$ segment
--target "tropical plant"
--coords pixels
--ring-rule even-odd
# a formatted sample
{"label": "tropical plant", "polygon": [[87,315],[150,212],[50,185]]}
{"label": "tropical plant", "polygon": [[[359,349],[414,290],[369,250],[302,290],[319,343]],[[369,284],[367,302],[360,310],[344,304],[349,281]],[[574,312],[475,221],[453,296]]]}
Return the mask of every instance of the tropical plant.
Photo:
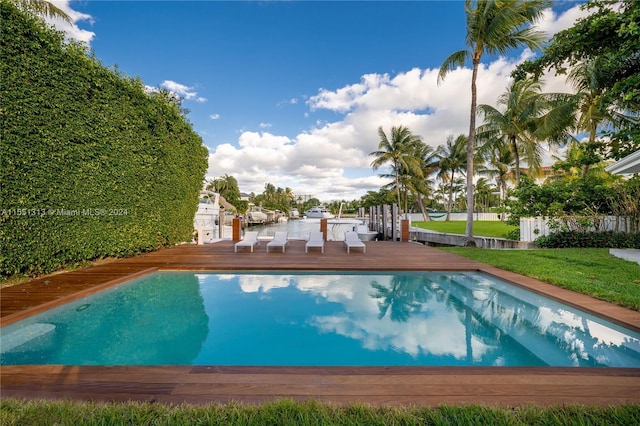
{"label": "tropical plant", "polygon": [[415,156],[420,159],[421,167],[422,172],[420,176],[413,175],[410,180],[410,187],[415,196],[416,201],[425,221],[429,221],[429,217],[426,211],[424,203],[423,196],[430,196],[432,192],[431,186],[433,182],[428,178],[439,170],[440,151],[440,147],[435,149],[429,145],[425,144],[419,144],[416,148]]}
{"label": "tropical plant", "polygon": [[640,127],[639,123],[640,107],[640,57],[640,1],[631,1],[590,0],[580,7],[591,12],[588,16],[580,19],[571,27],[555,34],[541,56],[534,60],[525,62],[517,67],[513,74],[518,80],[528,74],[538,78],[548,71],[552,71],[556,74],[564,74],[579,64],[595,64],[599,86],[602,90],[599,102],[602,107],[617,112],[615,121],[610,128],[603,130],[603,134],[608,136],[601,152],[605,158],[619,159],[637,150],[640,146]]}
{"label": "tropical plant", "polygon": [[478,174],[494,179],[499,190],[500,194],[500,206],[503,206],[506,196],[508,188],[507,184],[513,177],[511,170],[515,163],[514,153],[503,139],[500,139],[484,144],[481,152],[486,162],[485,167],[478,171]]}
{"label": "tropical plant", "polygon": [[[390,164],[392,173],[394,180],[392,184],[395,190],[398,206],[401,206],[400,189],[402,184],[401,175],[413,175],[420,176],[422,175],[420,159],[415,156],[416,151],[416,147],[423,143],[420,136],[414,135],[407,127],[401,126],[397,127],[393,126],[391,130],[390,138],[387,136],[382,127],[378,128],[379,141],[378,150],[370,153],[369,156],[375,157],[371,163],[371,167],[376,170],[386,164]],[[390,177],[390,174],[381,174],[380,177]]]}
{"label": "tropical plant", "polygon": [[456,182],[455,177],[455,173],[464,173],[467,169],[467,160],[468,158],[466,150],[467,146],[467,137],[461,133],[455,140],[452,135],[448,137],[445,145],[439,146],[439,160],[438,164],[439,168],[438,177],[448,185],[448,195],[447,212],[446,221],[450,220],[450,213],[452,208],[454,188]]}
{"label": "tropical plant", "polygon": [[542,157],[541,142],[550,138],[565,140],[568,136],[565,130],[573,124],[572,113],[573,107],[571,103],[572,99],[568,94],[542,93],[540,83],[532,79],[513,80],[498,98],[497,105],[505,107],[502,111],[490,105],[484,104],[477,106],[484,118],[484,122],[477,130],[478,140],[491,144],[498,144],[502,147],[506,146],[512,152],[515,165],[514,169],[516,184],[520,183],[521,163],[522,156],[528,165],[529,172],[537,173],[540,169]]}
{"label": "tropical plant", "polygon": [[40,0],[11,0],[18,8],[26,12],[41,16],[45,16],[53,18],[59,18],[69,23],[72,23],[72,19],[68,14],[58,7],[52,1]]}
{"label": "tropical plant", "polygon": [[544,34],[530,27],[541,15],[544,8],[551,4],[546,0],[515,0],[511,1],[491,0],[465,0],[465,9],[467,25],[466,44],[469,50],[461,50],[452,54],[444,60],[438,75],[438,82],[442,81],[449,72],[457,67],[462,66],[467,60],[471,60],[473,66],[471,82],[471,104],[467,156],[467,217],[466,236],[468,245],[473,245],[473,188],[476,121],[477,97],[476,81],[480,62],[484,53],[505,55],[510,49],[525,46],[535,50],[539,48],[544,38]]}

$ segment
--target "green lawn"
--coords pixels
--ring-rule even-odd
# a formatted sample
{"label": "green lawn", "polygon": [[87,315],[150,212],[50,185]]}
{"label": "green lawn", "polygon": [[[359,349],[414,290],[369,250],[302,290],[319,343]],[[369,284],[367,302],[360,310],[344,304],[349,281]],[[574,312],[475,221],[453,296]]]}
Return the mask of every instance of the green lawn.
{"label": "green lawn", "polygon": [[442,250],[453,253],[546,282],[635,310],[640,312],[640,264],[617,258],[609,254],[608,249],[591,249],[583,248],[561,249],[511,250],[490,250],[477,248],[455,247],[443,247]]}
{"label": "green lawn", "polygon": [[361,404],[353,404],[342,407],[312,401],[299,403],[286,400],[255,406],[232,403],[221,405],[214,404],[199,406],[182,404],[178,405],[127,402],[106,404],[92,402],[46,401],[41,400],[30,402],[12,399],[1,399],[0,404],[0,425],[88,425],[240,425],[244,426],[287,425],[478,425],[640,425],[640,404],[630,404],[606,407],[598,406],[590,407],[560,404],[555,407],[526,406],[513,409],[474,405],[457,407],[444,405],[436,408],[420,407],[371,407]]}
{"label": "green lawn", "polygon": [[[473,232],[474,236],[479,236],[500,238],[504,238],[507,233],[517,228],[516,227],[499,221],[474,221],[473,228]],[[444,233],[457,234],[465,235],[466,221],[412,221],[412,226]]]}

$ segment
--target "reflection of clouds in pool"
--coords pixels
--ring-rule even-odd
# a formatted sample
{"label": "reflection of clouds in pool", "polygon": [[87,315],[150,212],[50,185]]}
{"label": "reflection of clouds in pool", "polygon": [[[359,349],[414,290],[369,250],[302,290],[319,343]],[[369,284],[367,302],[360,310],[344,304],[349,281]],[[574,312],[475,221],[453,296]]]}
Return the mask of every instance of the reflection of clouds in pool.
{"label": "reflection of clouds in pool", "polygon": [[[465,327],[454,310],[438,308],[436,301],[425,308],[434,313],[428,317],[417,315],[412,317],[405,323],[392,322],[387,316],[379,320],[377,306],[374,311],[368,310],[358,310],[358,305],[346,304],[347,313],[331,316],[317,316],[312,318],[312,324],[325,333],[335,332],[340,335],[361,341],[363,347],[372,350],[386,350],[391,349],[404,352],[415,357],[421,354],[429,354],[437,356],[452,356],[459,359],[467,357],[467,346],[465,334]],[[472,336],[471,342],[474,359],[479,359],[491,348],[478,339]]]}
{"label": "reflection of clouds in pool", "polygon": [[239,275],[238,278],[239,285],[242,291],[246,293],[253,293],[261,291],[266,293],[276,288],[283,288],[291,285],[295,277],[288,275],[268,275]]}
{"label": "reflection of clouds in pool", "polygon": [[[459,358],[467,357],[467,345],[465,335],[465,328],[456,312],[434,301],[423,304],[422,312],[430,312],[429,316],[414,315],[404,323],[393,322],[388,316],[379,319],[378,299],[371,297],[372,289],[370,284],[372,277],[356,275],[350,276],[332,276],[325,283],[325,277],[299,276],[298,287],[303,291],[308,291],[323,297],[330,301],[343,304],[345,312],[337,315],[312,317],[311,324],[324,333],[334,333],[360,341],[367,350],[385,350],[392,349],[410,354],[415,357],[420,354],[449,355]],[[471,346],[474,357],[480,357],[490,348],[472,336]],[[392,279],[391,275],[382,276],[378,275],[374,278],[379,284],[389,285]]]}

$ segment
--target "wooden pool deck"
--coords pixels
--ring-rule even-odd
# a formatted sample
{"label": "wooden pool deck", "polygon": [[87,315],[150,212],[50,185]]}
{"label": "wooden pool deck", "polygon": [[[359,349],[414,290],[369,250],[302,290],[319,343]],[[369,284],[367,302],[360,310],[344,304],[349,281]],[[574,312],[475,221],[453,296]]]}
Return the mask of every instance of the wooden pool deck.
{"label": "wooden pool deck", "polygon": [[[500,406],[575,404],[607,405],[631,402],[640,404],[640,368],[486,367],[259,367],[183,366],[149,367],[53,366],[38,365],[34,366],[2,366],[0,372],[0,395],[7,397],[117,401],[132,400],[177,403],[199,403],[238,401],[248,403],[257,403],[284,398],[299,400],[311,399],[339,404],[361,402],[376,405],[395,405],[486,404]],[[366,254],[355,250],[347,254],[341,242],[326,242],[324,254],[317,251],[304,253],[304,241],[292,241],[284,254],[278,251],[267,253],[263,242],[253,254],[248,251],[234,253],[232,241],[221,242],[204,246],[184,245],[128,259],[122,259],[76,271],[53,275],[0,290],[0,322],[4,325],[121,282],[137,275],[160,269],[173,270],[457,270],[482,271],[596,314],[635,330],[640,330],[640,313],[623,308],[512,273],[415,243],[385,242],[367,242]]]}

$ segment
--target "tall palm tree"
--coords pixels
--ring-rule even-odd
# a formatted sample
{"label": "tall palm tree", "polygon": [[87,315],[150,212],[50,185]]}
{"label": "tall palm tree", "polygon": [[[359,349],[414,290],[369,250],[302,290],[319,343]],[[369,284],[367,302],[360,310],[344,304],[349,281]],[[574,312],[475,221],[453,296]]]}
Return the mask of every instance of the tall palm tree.
{"label": "tall palm tree", "polygon": [[44,0],[11,0],[20,10],[26,11],[41,16],[45,16],[53,18],[59,18],[69,23],[73,23],[72,18],[61,9],[56,6],[53,2]]}
{"label": "tall palm tree", "polygon": [[467,169],[467,164],[468,158],[466,150],[467,144],[467,137],[461,133],[454,141],[453,136],[448,137],[445,145],[441,145],[438,149],[439,153],[439,169],[438,176],[443,182],[447,182],[449,190],[446,221],[450,221],[450,213],[452,208],[453,196],[453,192],[455,181],[455,173],[464,173]]}
{"label": "tall palm tree", "polygon": [[378,128],[379,141],[378,150],[370,153],[374,159],[371,163],[371,167],[376,170],[386,164],[390,163],[394,179],[394,184],[397,198],[398,206],[401,206],[400,190],[401,182],[401,173],[421,175],[420,160],[415,157],[415,146],[423,143],[421,137],[413,134],[407,127],[401,126],[397,127],[393,126],[391,130],[390,138],[387,137],[382,127]]}
{"label": "tall palm tree", "polygon": [[471,83],[471,105],[467,156],[467,218],[466,231],[467,245],[473,245],[472,239],[473,235],[473,162],[475,142],[477,93],[476,82],[480,61],[484,53],[505,55],[510,49],[524,46],[534,49],[539,49],[544,37],[543,33],[532,29],[529,25],[536,21],[541,15],[544,8],[551,4],[549,0],[513,0],[509,1],[499,0],[465,0],[465,10],[467,21],[466,44],[469,50],[461,50],[452,54],[443,62],[438,75],[438,82],[442,81],[449,72],[459,66],[463,66],[469,58],[473,63]]}

